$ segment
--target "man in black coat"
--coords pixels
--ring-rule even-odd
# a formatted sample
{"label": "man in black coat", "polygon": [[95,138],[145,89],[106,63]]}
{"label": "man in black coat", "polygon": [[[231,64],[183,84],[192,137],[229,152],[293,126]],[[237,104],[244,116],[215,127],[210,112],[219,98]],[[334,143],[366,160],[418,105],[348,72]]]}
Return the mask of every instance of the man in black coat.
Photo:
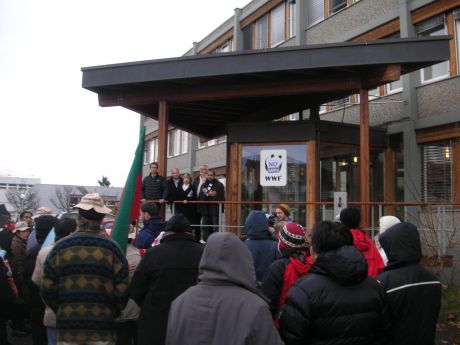
{"label": "man in black coat", "polygon": [[162,204],[166,202],[168,195],[168,188],[166,179],[158,174],[158,163],[155,162],[150,164],[150,174],[143,179],[141,191],[141,197],[142,201],[149,200],[159,200],[156,204],[159,210],[162,210]]}
{"label": "man in black coat", "polygon": [[[214,170],[209,170],[208,173],[206,182],[202,186],[197,200],[204,201],[225,201],[225,189],[222,183],[216,179]],[[219,204],[215,203],[211,204],[199,204],[198,207],[199,211],[202,216],[202,225],[209,225],[203,227],[203,240],[206,241],[209,236],[214,232],[218,232],[219,218]],[[223,205],[222,203],[221,211],[223,212]]]}
{"label": "man in black coat", "polygon": [[388,262],[384,272],[376,277],[382,284],[386,293],[386,299],[389,307],[391,322],[388,344],[405,344],[430,345],[434,343],[436,324],[441,304],[441,284],[437,277],[419,264],[422,256],[419,233],[414,224],[403,222],[390,227],[379,237],[379,241],[388,258]]}
{"label": "man in black coat", "polygon": [[350,232],[343,224],[330,222],[320,222],[313,228],[312,243],[312,253],[316,260],[309,270],[309,274],[304,278],[297,281],[289,290],[284,307],[281,312],[280,321],[280,333],[286,345],[297,344],[374,344],[386,328],[388,323],[383,291],[377,281],[367,276],[367,264],[363,256],[353,245],[353,238]]}
{"label": "man in black coat", "polygon": [[141,308],[138,324],[138,333],[139,345],[146,345],[153,344],[160,345],[165,343],[168,315],[172,301],[187,289],[197,283],[199,262],[204,248],[190,232],[190,223],[181,213],[172,217],[168,222],[165,229],[166,232],[159,245],[148,250],[134,273],[130,289],[130,295]]}
{"label": "man in black coat", "polygon": [[180,198],[180,197],[182,190],[182,186],[183,182],[181,177],[180,176],[180,172],[178,168],[173,168],[171,171],[171,178],[167,181],[168,195],[168,200],[171,204],[171,213],[173,209],[172,202],[178,200],[185,200]]}

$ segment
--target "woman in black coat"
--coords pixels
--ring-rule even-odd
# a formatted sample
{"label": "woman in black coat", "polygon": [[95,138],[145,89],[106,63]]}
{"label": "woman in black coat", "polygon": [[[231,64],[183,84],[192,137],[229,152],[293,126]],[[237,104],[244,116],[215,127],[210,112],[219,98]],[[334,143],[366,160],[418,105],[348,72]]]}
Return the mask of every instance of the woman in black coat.
{"label": "woman in black coat", "polygon": [[[176,192],[176,200],[193,201],[197,199],[196,194],[194,187],[191,183],[191,178],[189,174],[185,173],[182,178],[182,183],[180,187]],[[195,204],[181,203],[176,203],[175,207],[176,213],[181,213],[188,219],[191,224],[195,224],[196,220],[196,208]]]}

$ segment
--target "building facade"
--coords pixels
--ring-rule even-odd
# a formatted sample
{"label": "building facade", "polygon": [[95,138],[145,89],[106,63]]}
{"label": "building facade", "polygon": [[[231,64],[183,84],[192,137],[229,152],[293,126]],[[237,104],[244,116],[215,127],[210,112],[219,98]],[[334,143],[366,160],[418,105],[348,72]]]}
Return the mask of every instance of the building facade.
{"label": "building facade", "polygon": [[[381,147],[371,148],[371,200],[377,202],[443,201],[460,203],[460,98],[457,93],[460,88],[459,66],[460,46],[460,0],[310,0],[254,0],[242,9],[236,9],[233,16],[199,42],[195,42],[186,55],[214,54],[235,51],[355,41],[442,35],[451,35],[450,48],[450,60],[403,76],[400,80],[369,91],[370,127],[385,131],[386,139]],[[220,178],[226,178],[226,136],[204,141],[178,128],[170,127],[168,135],[168,175],[174,166],[182,172],[197,173],[202,163],[214,169]],[[331,202],[335,191],[347,191],[349,201],[359,201],[359,149],[355,146],[339,146],[321,143],[319,150],[320,169],[319,173],[320,201]],[[305,189],[305,161],[293,160],[288,173],[295,181],[287,189],[261,189],[258,179],[254,180],[254,167],[259,163],[251,158],[253,147],[248,146],[242,154],[242,174],[247,178],[241,184],[241,200],[270,201],[305,201],[305,194],[298,191]],[[359,94],[321,105],[319,112],[320,120],[359,125]],[[157,122],[149,118],[143,118],[147,129],[144,162],[144,174],[148,174],[148,164],[157,160]],[[280,114],[279,120],[294,121],[310,119],[309,111],[300,109],[294,114]],[[382,212],[403,215],[403,208],[389,206]],[[297,219],[305,221],[304,206],[295,206]],[[333,218],[331,206],[323,206],[323,218]],[[306,149],[292,147],[294,157],[297,151]]]}

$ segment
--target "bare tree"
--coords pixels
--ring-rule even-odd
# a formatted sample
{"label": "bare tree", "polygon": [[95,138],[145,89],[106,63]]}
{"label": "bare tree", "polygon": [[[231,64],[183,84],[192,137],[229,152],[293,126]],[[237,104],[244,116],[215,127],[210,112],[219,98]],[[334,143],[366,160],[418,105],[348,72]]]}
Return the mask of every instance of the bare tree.
{"label": "bare tree", "polygon": [[22,189],[10,188],[6,190],[5,194],[7,201],[11,204],[18,214],[19,214],[26,210],[33,210],[37,208],[39,203],[38,195],[38,191],[34,188],[26,189]]}
{"label": "bare tree", "polygon": [[65,185],[67,186],[57,187],[55,189],[55,196],[54,198],[50,198],[50,202],[57,208],[64,212],[71,212],[73,207],[72,202],[71,195],[72,197],[73,186],[71,186]]}

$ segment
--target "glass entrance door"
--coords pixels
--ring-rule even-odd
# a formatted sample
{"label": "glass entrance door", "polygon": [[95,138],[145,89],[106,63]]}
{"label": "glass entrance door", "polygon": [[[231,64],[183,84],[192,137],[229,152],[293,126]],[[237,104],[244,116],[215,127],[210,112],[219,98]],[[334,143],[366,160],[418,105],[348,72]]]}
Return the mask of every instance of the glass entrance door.
{"label": "glass entrance door", "polygon": [[[240,192],[242,201],[252,201],[269,202],[272,204],[247,204],[241,206],[241,222],[243,222],[251,210],[261,210],[267,212],[274,212],[277,203],[290,202],[306,202],[306,186],[307,148],[306,143],[300,143],[298,144],[266,145],[246,145],[242,146],[241,157],[242,176],[241,177],[241,188]],[[285,150],[287,155],[286,160],[286,181],[285,185],[279,186],[263,186],[264,182],[261,183],[261,154],[267,150]],[[291,218],[296,222],[306,225],[306,212],[305,205],[290,205],[292,212]],[[265,167],[265,161],[263,161],[262,167]],[[266,178],[262,172],[262,178]],[[271,164],[269,160],[266,164]],[[272,163],[278,165],[276,161]]]}

